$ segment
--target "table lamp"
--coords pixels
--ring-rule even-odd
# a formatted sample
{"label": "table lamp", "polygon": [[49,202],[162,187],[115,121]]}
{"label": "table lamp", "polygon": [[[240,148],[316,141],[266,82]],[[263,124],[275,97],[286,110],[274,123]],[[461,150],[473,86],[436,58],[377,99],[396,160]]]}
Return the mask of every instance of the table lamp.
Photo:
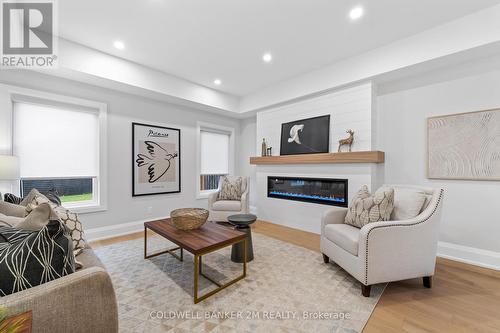
{"label": "table lamp", "polygon": [[[17,157],[8,155],[0,155],[0,181],[8,181],[17,180],[20,178],[19,169],[19,161]],[[0,191],[0,201],[4,199]]]}

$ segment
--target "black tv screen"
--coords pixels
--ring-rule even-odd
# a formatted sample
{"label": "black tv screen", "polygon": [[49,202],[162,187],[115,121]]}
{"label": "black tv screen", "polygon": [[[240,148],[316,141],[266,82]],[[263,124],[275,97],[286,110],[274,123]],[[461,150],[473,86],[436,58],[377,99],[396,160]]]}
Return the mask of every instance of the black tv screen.
{"label": "black tv screen", "polygon": [[282,124],[281,133],[280,155],[308,154],[313,153],[329,153],[329,141],[330,115],[322,116],[295,121]]}

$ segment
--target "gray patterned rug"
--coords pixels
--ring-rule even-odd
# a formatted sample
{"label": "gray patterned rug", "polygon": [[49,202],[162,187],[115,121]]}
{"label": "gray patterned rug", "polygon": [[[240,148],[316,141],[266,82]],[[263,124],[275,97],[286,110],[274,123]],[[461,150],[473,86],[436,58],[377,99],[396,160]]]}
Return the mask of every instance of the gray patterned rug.
{"label": "gray patterned rug", "polygon": [[[193,256],[184,251],[184,263],[167,254],[143,260],[143,239],[124,242],[100,248],[95,251],[106,266],[111,276],[118,300],[120,328],[121,332],[267,332],[361,332],[381,295],[384,285],[373,286],[371,298],[362,297],[359,283],[335,264],[323,264],[320,253],[254,233],[254,260],[248,264],[248,274],[246,278],[205,300],[195,305],[192,298],[193,278]],[[230,262],[230,247],[203,257],[203,272],[219,281],[228,280],[241,273],[241,265]],[[148,252],[174,245],[160,237],[150,237],[148,241]],[[200,290],[202,295],[214,287],[210,282],[200,276]]]}

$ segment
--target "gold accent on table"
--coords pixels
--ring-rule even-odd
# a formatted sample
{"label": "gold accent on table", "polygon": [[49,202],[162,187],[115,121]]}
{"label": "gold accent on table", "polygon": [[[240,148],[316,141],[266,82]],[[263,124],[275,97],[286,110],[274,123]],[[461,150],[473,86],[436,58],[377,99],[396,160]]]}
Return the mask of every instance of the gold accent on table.
{"label": "gold accent on table", "polygon": [[[194,303],[196,304],[203,300],[228,287],[246,277],[247,263],[247,238],[242,239],[216,248],[205,252],[201,254],[194,255],[194,278],[193,295]],[[221,249],[227,246],[232,245],[243,242],[244,251],[243,272],[241,275],[231,280],[224,284],[219,283],[206,275],[202,272],[202,256],[207,254]],[[217,286],[217,288],[199,297],[198,294],[198,287],[199,275],[204,277],[211,282]]]}
{"label": "gold accent on table", "polygon": [[[219,246],[203,252],[199,254],[194,254],[194,272],[193,295],[194,304],[196,304],[203,300],[228,287],[246,277],[247,267],[247,237],[243,239],[234,241],[230,243]],[[202,256],[219,250],[221,249],[242,242],[243,242],[244,254],[243,269],[243,273],[237,277],[224,284],[216,281],[202,272]],[[169,253],[181,262],[183,261],[183,248],[179,247],[168,249],[148,255],[147,252],[147,226],[144,229],[144,259],[147,259],[158,256],[162,254]],[[217,288],[201,296],[198,296],[198,283],[200,275],[217,286]],[[174,253],[175,250],[180,250],[180,256]]]}

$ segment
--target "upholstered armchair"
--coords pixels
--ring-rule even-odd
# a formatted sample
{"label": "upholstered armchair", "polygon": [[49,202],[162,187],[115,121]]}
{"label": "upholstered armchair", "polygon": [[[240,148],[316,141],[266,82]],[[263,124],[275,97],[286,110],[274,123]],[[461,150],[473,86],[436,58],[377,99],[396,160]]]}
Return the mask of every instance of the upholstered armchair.
{"label": "upholstered armchair", "polygon": [[242,177],[242,195],[240,201],[234,200],[218,200],[220,189],[221,191],[221,185],[222,177],[219,182],[218,189],[214,192],[210,193],[208,200],[209,220],[217,222],[227,222],[227,217],[231,215],[238,214],[245,214],[249,213],[249,181],[248,177]]}
{"label": "upholstered armchair", "polygon": [[424,287],[431,288],[435,267],[439,227],[444,190],[403,185],[388,185],[395,189],[394,207],[400,210],[405,210],[405,203],[398,201],[398,194],[402,191],[417,191],[425,194],[425,200],[422,208],[417,216],[406,220],[377,222],[369,223],[360,229],[344,223],[348,208],[334,208],[325,212],[322,219],[320,244],[324,262],[327,263],[331,260],[343,268],[361,283],[363,296],[369,297],[371,285],[414,278],[423,278]]}

